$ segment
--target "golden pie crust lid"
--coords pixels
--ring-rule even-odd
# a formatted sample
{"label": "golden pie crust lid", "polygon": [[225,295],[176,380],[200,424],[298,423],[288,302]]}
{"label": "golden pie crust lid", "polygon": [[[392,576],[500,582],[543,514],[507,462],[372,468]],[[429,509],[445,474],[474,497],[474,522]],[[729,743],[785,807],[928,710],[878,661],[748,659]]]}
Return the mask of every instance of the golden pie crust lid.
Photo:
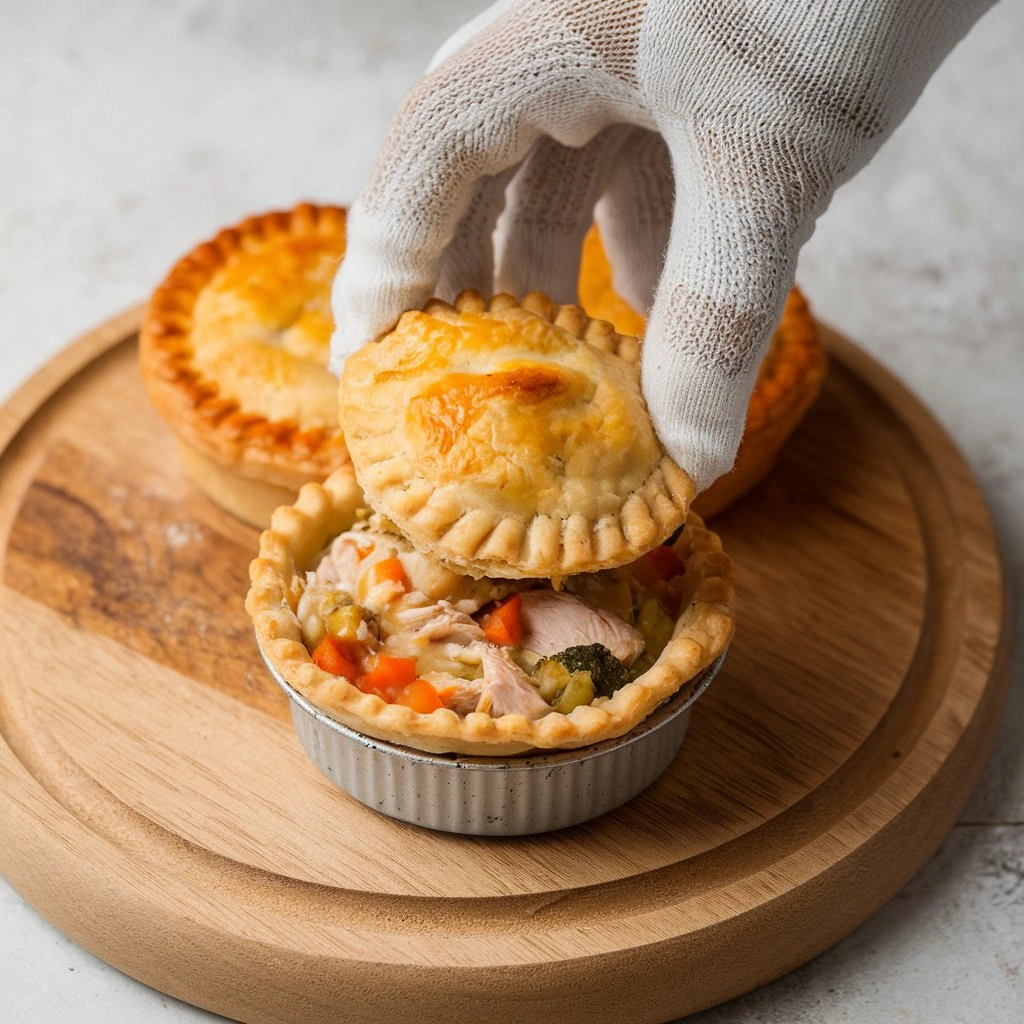
{"label": "golden pie crust lid", "polygon": [[345,249],[346,214],[344,208],[303,203],[293,209],[251,217],[193,249],[175,264],[150,299],[140,333],[140,366],[148,394],[162,416],[192,449],[243,477],[295,489],[308,479],[322,479],[348,459],[337,418],[337,380],[327,369],[331,333],[330,286]]}
{"label": "golden pie crust lid", "polygon": [[335,719],[366,735],[431,752],[452,752],[484,756],[504,756],[536,749],[572,749],[625,735],[725,651],[733,635],[733,569],[717,535],[705,528],[701,518],[691,511],[673,547],[685,563],[685,587],[672,638],[653,666],[612,695],[563,714],[554,711],[534,721],[519,713],[494,717],[479,711],[462,717],[446,707],[424,714],[363,692],[343,677],[329,674],[313,663],[303,641],[296,612],[306,570],[312,570],[320,554],[335,536],[350,527],[364,498],[351,469],[344,466],[324,482],[304,485],[295,504],[275,510],[270,528],[262,533],[259,554],[250,565],[250,587],[246,602],[261,649],[284,680]]}
{"label": "golden pie crust lid", "polygon": [[558,306],[537,292],[519,302],[500,294],[487,303],[477,292],[463,292],[453,306],[434,299],[421,310],[406,312],[390,333],[347,358],[339,387],[341,420],[352,463],[369,505],[390,519],[416,548],[468,574],[512,578],[561,576],[624,564],[669,537],[684,521],[696,488],[689,476],[674,463],[657,441],[640,388],[639,343],[573,306]]}

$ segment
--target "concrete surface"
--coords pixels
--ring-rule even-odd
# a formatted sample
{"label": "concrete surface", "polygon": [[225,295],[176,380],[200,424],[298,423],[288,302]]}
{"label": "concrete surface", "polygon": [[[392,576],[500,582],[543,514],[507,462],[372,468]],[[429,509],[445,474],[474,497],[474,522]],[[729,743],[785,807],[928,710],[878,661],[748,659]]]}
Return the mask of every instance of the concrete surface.
{"label": "concrete surface", "polygon": [[[302,198],[350,201],[367,173],[391,111],[446,34],[479,6],[474,0],[433,0],[429,14],[407,0],[269,2],[265,0],[205,0],[20,3],[0,0],[0,398],[79,333],[143,298],[175,258],[222,224]],[[956,438],[980,478],[999,529],[1018,610],[1024,564],[1024,343],[1024,128],[1019,97],[1024,94],[1024,4],[1008,0],[991,11],[939,70],[916,109],[873,163],[839,193],[801,257],[799,278],[819,314],[874,352],[926,400]],[[1017,653],[1010,704],[998,749],[976,794],[942,850],[889,906],[823,956],[762,990],[691,1019],[707,1024],[834,1022],[1008,1023],[1024,1021],[1024,681]],[[0,1019],[12,1022],[200,1021],[219,1019],[146,988],[94,958],[47,925],[4,883],[0,883]],[[1024,614],[1016,612],[1015,636],[1024,638]]]}

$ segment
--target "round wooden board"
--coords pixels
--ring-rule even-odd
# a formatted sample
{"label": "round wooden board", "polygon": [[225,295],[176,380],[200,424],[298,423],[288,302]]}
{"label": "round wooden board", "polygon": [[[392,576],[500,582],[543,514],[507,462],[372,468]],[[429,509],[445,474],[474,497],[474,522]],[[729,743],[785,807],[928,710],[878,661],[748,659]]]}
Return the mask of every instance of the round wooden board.
{"label": "round wooden board", "polygon": [[242,602],[257,535],[208,503],[184,479],[174,443],[143,395],[135,364],[135,311],[83,338],[32,380],[0,412],[0,869],[29,901],[68,935],[123,971],[180,998],[245,1021],[502,1021],[521,1011],[537,1022],[665,1021],[727,999],[780,975],[825,949],[894,895],[941,841],[967,798],[991,747],[1007,676],[1005,602],[998,554],[985,505],[968,470],[941,428],[902,386],[855,346],[824,330],[834,363],[823,393],[764,485],[715,522],[737,566],[740,628],[721,676],[697,705],[683,752],[665,775],[631,804],[585,826],[537,837],[496,840],[433,833],[380,816],[335,790],[307,759],[292,731],[286,703],[259,661]]}

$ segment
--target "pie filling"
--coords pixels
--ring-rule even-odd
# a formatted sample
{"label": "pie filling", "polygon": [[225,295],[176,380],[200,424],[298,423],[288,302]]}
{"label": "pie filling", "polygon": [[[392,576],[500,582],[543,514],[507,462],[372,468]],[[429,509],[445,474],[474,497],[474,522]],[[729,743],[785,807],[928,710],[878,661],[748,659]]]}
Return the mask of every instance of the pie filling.
{"label": "pie filling", "polygon": [[454,573],[411,547],[381,515],[362,512],[355,526],[335,539],[306,578],[297,609],[303,640],[314,662],[324,671],[343,677],[362,691],[426,714],[445,706],[461,716],[480,711],[495,717],[517,713],[533,719],[607,701],[617,689],[651,668],[671,638],[682,600],[684,563],[672,546],[658,546],[633,563],[613,569],[567,577],[557,591],[550,580],[472,578]]}

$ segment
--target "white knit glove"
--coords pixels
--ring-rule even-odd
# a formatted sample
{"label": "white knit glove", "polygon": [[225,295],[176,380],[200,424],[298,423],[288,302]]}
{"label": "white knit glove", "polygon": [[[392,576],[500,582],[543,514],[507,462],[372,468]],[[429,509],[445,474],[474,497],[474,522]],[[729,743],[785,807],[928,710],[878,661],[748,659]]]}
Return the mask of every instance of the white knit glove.
{"label": "white knit glove", "polygon": [[388,330],[404,310],[422,305],[433,293],[449,298],[464,287],[518,294],[539,288],[561,302],[575,302],[582,239],[596,211],[619,292],[648,317],[641,380],[654,425],[666,449],[703,489],[733,465],[758,367],[793,279],[797,256],[836,187],[862,167],[908,112],[935,68],[991,0],[502,0],[446,42],[428,75],[407,95],[368,184],[351,210],[346,257],[335,282],[332,367],[338,371],[346,355]]}

